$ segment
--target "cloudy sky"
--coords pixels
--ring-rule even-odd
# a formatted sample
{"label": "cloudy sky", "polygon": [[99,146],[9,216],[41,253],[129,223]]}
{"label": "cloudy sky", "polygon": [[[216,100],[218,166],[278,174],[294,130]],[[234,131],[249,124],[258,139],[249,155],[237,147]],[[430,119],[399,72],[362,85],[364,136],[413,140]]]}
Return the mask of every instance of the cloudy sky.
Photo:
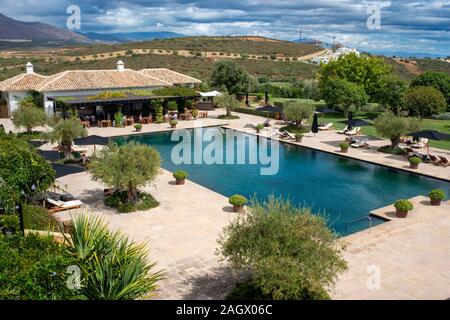
{"label": "cloudy sky", "polygon": [[[186,0],[171,0],[167,1],[139,0],[135,1],[109,0],[94,1],[80,0],[1,0],[0,12],[16,19],[27,21],[39,21],[65,27],[67,16],[66,10],[69,5],[78,5],[81,10],[81,32],[99,32],[170,31],[188,35],[258,35],[289,40],[297,39],[300,27],[304,37],[331,42],[331,36],[336,36],[336,41],[371,52],[393,52],[426,53],[438,55],[450,55],[450,1],[402,0],[383,1],[325,0],[226,0],[219,1],[209,0],[190,1]],[[369,29],[366,22],[373,12],[369,9],[375,5],[380,8],[380,29]]]}

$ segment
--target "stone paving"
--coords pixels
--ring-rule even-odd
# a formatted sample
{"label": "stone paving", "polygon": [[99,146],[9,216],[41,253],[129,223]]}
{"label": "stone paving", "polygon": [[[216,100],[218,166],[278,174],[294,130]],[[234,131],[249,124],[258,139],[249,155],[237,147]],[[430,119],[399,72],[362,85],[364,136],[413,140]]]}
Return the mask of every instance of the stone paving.
{"label": "stone paving", "polygon": [[[119,214],[102,204],[104,186],[92,181],[87,173],[72,174],[58,179],[58,184],[85,202],[86,206],[81,210],[57,214],[60,219],[67,219],[70,215],[83,211],[99,214],[107,220],[112,229],[121,229],[137,242],[147,241],[151,254],[151,259],[157,262],[156,268],[165,270],[167,278],[161,282],[156,299],[222,299],[237,279],[216,255],[217,239],[223,229],[233,217],[227,198],[188,180],[184,186],[175,186],[169,172],[163,170],[154,183],[146,188],[160,202],[160,206],[151,210],[129,214]],[[425,198],[415,198],[415,210],[405,219],[392,218],[390,222],[356,233],[345,238],[349,244],[345,257],[349,264],[349,270],[341,277],[333,294],[334,299],[446,299],[450,297],[450,209],[448,202],[441,207],[430,207]],[[368,142],[374,148],[367,150],[350,149],[346,156],[407,170],[407,161],[402,157],[385,155],[375,151],[375,146],[387,144],[387,140],[375,139]],[[337,149],[344,136],[331,132],[320,132],[317,136],[306,135],[300,145],[342,155]],[[255,134],[254,129],[246,128],[248,123],[261,123],[263,118],[242,114],[240,119],[227,122],[213,118],[224,111],[210,112],[211,117],[202,121],[205,126],[221,125]],[[415,172],[450,180],[449,168],[436,167],[429,164],[424,164]],[[121,128],[90,128],[89,133],[105,136],[114,136],[128,134],[136,134],[131,127]],[[381,273],[380,289],[368,289],[367,284],[370,274],[366,273],[369,266],[378,266]],[[168,124],[143,126],[143,133],[168,130]],[[192,121],[180,121],[178,127],[193,127]],[[392,206],[376,211],[392,215]],[[9,121],[2,120],[8,130],[14,130]],[[432,150],[438,153],[450,155],[446,150]],[[262,130],[261,135],[270,136],[270,131]],[[276,129],[282,123],[270,121]],[[48,144],[41,147],[46,150],[52,147]]]}

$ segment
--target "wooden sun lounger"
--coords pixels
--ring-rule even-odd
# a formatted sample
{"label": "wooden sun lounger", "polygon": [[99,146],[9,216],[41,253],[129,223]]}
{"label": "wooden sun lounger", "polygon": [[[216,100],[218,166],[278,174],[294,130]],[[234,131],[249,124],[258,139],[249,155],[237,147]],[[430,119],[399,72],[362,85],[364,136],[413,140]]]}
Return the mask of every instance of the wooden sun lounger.
{"label": "wooden sun lounger", "polygon": [[438,165],[442,166],[447,167],[450,163],[449,159],[445,156],[440,156],[440,155],[438,156],[440,160],[438,163]]}
{"label": "wooden sun lounger", "polygon": [[55,200],[47,197],[46,201],[53,206],[47,209],[51,213],[55,213],[57,212],[80,208],[82,204],[84,203],[79,200],[65,201]]}
{"label": "wooden sun lounger", "polygon": [[330,130],[333,126],[333,123],[329,123],[324,126],[319,126],[319,128],[318,129],[322,131]]}

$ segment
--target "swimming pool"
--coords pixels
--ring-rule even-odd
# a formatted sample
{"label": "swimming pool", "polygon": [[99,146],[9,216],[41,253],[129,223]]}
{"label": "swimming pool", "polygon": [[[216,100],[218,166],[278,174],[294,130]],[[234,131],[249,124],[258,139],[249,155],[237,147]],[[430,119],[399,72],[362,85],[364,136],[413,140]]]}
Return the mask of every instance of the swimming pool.
{"label": "swimming pool", "polygon": [[[163,159],[162,167],[172,172],[178,169],[186,170],[189,174],[189,179],[223,195],[242,194],[248,197],[255,195],[262,200],[271,194],[290,198],[294,203],[312,208],[313,212],[327,214],[331,227],[341,234],[349,234],[369,227],[369,220],[360,217],[368,216],[370,211],[390,204],[400,198],[410,198],[420,194],[427,194],[432,188],[443,188],[448,194],[450,183],[376,165],[314,150],[276,142],[279,150],[279,169],[276,175],[260,175],[260,165],[240,164],[174,164],[171,159],[171,152],[177,142],[171,141],[171,132],[125,136],[115,139],[119,144],[130,140],[157,147]],[[242,144],[236,144],[235,150],[245,148],[247,157],[251,156],[251,151]],[[373,225],[383,223],[382,219],[372,218]],[[235,133],[241,135],[255,137],[241,133]]]}

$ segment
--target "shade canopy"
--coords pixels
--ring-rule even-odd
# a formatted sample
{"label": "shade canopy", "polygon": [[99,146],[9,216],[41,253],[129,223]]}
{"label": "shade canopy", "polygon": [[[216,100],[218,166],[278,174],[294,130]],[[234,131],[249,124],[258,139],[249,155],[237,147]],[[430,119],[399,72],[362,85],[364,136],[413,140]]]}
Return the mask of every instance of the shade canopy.
{"label": "shade canopy", "polygon": [[74,140],[75,144],[78,145],[107,145],[109,142],[109,138],[102,137],[97,135],[91,135],[86,137],[75,139]]}
{"label": "shade canopy", "polygon": [[314,134],[318,133],[319,129],[318,121],[318,117],[317,113],[315,114],[314,114],[313,118],[313,122],[311,128],[311,132],[315,133]]}
{"label": "shade canopy", "polygon": [[268,105],[268,106],[261,107],[256,109],[256,111],[266,112],[281,113],[283,112],[283,107],[276,106],[272,106]]}
{"label": "shade canopy", "polygon": [[331,114],[332,113],[337,114],[341,113],[337,111],[329,108],[323,107],[319,108],[318,107],[315,111],[319,113],[327,114],[327,113]]}
{"label": "shade canopy", "polygon": [[420,138],[426,138],[432,140],[449,140],[450,138],[450,134],[444,133],[434,130],[422,130],[424,131],[419,131],[408,134],[408,136],[410,136]]}

